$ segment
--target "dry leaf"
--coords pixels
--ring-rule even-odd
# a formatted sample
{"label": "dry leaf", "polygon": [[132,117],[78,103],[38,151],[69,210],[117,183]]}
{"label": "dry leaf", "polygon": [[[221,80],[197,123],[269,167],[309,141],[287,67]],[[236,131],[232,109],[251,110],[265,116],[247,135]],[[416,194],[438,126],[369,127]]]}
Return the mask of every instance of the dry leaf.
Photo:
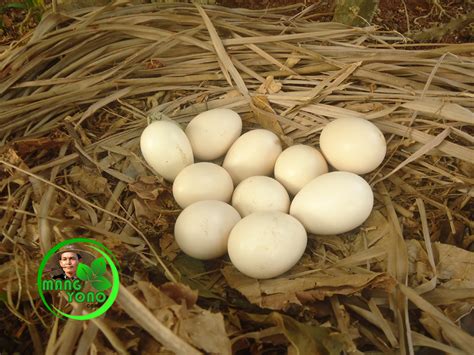
{"label": "dry leaf", "polygon": [[268,76],[265,80],[256,91],[257,93],[262,94],[272,94],[276,93],[280,91],[282,87],[281,83],[277,81],[275,81],[273,76]]}
{"label": "dry leaf", "polygon": [[164,234],[159,240],[160,250],[161,248],[161,256],[169,260],[169,261],[173,261],[176,257],[181,251],[173,235],[169,233]]}
{"label": "dry leaf", "polygon": [[442,332],[441,331],[441,327],[439,323],[436,319],[425,312],[421,312],[421,316],[419,319],[420,322],[433,338],[439,341],[443,342]]}
{"label": "dry leaf", "polygon": [[25,155],[33,152],[37,152],[41,150],[46,150],[57,149],[67,143],[72,139],[60,132],[52,132],[51,134],[45,137],[33,138],[24,138],[17,140],[13,143],[13,146],[20,156],[24,156]]}
{"label": "dry leaf", "polygon": [[[163,200],[142,200],[138,198],[131,200],[134,207],[136,217],[138,218],[143,217],[149,221],[155,223],[159,223],[163,218],[163,216],[174,216],[178,214],[181,210],[176,207],[174,202],[169,200],[163,201],[169,206],[162,206]],[[173,204],[170,207],[169,204]]]}
{"label": "dry leaf", "polygon": [[155,200],[163,189],[162,180],[155,176],[139,176],[135,182],[129,184],[129,190],[136,193],[141,199],[150,200]]}
{"label": "dry leaf", "polygon": [[423,248],[420,242],[417,240],[411,239],[413,240],[406,240],[407,250],[408,254],[410,283],[409,281],[410,287],[415,287],[424,283],[428,281],[433,278],[433,271],[431,268],[426,251]]}
{"label": "dry leaf", "polygon": [[262,127],[271,131],[278,135],[284,135],[283,131],[276,117],[276,114],[265,95],[257,95],[252,97],[252,109],[255,115],[256,120]]}
{"label": "dry leaf", "polygon": [[160,291],[161,291],[176,302],[176,303],[181,304],[184,300],[188,308],[190,308],[196,304],[198,297],[198,293],[190,288],[186,285],[182,284],[168,282],[160,286]]}
{"label": "dry leaf", "polygon": [[434,251],[438,256],[438,261],[436,266],[439,280],[443,282],[443,287],[448,288],[470,288],[474,289],[474,253],[451,245],[439,243],[434,243]]}
{"label": "dry leaf", "polygon": [[245,318],[267,325],[273,325],[273,327],[264,329],[262,331],[251,334],[252,337],[261,339],[270,335],[282,334],[287,338],[294,353],[302,355],[309,354],[327,354],[334,355],[339,354],[352,348],[350,339],[348,334],[341,334],[326,327],[301,323],[291,317],[275,312],[273,312],[267,316],[252,314],[246,314]]}
{"label": "dry leaf", "polygon": [[278,120],[275,112],[271,106],[266,96],[262,95],[257,95],[252,97],[251,107],[257,122],[260,126],[271,131],[277,135],[287,146],[292,145],[293,142],[291,138],[285,135],[281,126]]}
{"label": "dry leaf", "polygon": [[89,170],[76,165],[71,170],[69,176],[72,181],[80,186],[86,193],[97,194],[107,194],[109,190],[108,187],[108,183],[107,179]]}
{"label": "dry leaf", "polygon": [[137,283],[139,289],[143,294],[145,298],[145,302],[147,307],[151,310],[157,310],[169,307],[176,304],[176,302],[149,282],[141,281]]}
{"label": "dry leaf", "polygon": [[284,65],[289,68],[293,68],[295,65],[299,63],[301,59],[300,55],[296,52],[292,52],[286,60]]}
{"label": "dry leaf", "polygon": [[375,288],[383,290],[388,293],[394,288],[395,282],[392,277],[384,273],[371,273],[357,274],[337,269],[330,269],[313,273],[305,277],[287,278],[278,278],[266,280],[258,280],[247,277],[235,270],[233,266],[227,266],[221,271],[231,287],[236,289],[246,297],[249,301],[262,307],[273,309],[283,309],[292,303],[298,304],[302,304],[324,299],[335,294],[344,295],[349,295],[360,291],[365,288]]}
{"label": "dry leaf", "polygon": [[147,282],[142,281],[138,283],[138,288],[144,295],[146,304],[160,321],[175,332],[180,337],[194,346],[208,353],[223,354],[231,354],[231,344],[226,332],[224,320],[222,314],[208,311],[201,308],[195,304],[197,300],[197,292],[192,290],[186,285],[175,283],[166,283],[158,288]]}
{"label": "dry leaf", "polygon": [[207,353],[216,354],[231,354],[231,343],[226,333],[224,319],[221,313],[213,313],[196,307],[187,314],[186,318],[181,320],[179,327],[178,335],[185,339],[198,348],[203,350]]}

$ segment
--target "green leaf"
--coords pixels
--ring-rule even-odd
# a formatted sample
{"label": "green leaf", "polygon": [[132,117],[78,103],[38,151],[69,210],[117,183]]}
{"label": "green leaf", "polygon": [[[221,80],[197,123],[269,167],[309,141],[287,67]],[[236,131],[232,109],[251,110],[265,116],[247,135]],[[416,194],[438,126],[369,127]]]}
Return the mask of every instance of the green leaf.
{"label": "green leaf", "polygon": [[91,264],[91,267],[93,272],[96,276],[100,276],[104,274],[106,271],[106,262],[104,258],[103,257],[95,259]]}
{"label": "green leaf", "polygon": [[91,280],[91,282],[92,286],[99,291],[103,291],[109,289],[112,285],[110,281],[104,276],[100,276],[93,280]]}
{"label": "green leaf", "polygon": [[15,9],[27,9],[27,5],[26,5],[22,3],[9,3],[5,5],[4,4],[3,8],[8,9],[8,8]]}
{"label": "green leaf", "polygon": [[81,263],[79,263],[76,274],[79,279],[83,281],[88,281],[93,279],[93,272],[91,268],[85,264]]}

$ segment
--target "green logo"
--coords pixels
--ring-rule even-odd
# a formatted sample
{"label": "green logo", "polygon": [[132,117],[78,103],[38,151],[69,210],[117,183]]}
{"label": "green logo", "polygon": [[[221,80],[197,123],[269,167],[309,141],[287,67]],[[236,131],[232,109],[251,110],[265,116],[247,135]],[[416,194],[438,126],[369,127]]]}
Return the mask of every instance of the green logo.
{"label": "green logo", "polygon": [[[64,317],[79,320],[86,320],[98,317],[107,311],[113,304],[118,294],[120,281],[119,278],[119,273],[115,264],[112,259],[116,260],[111,251],[102,244],[94,240],[85,238],[74,238],[69,240],[61,242],[47,252],[40,265],[37,278],[39,294],[46,308],[59,318]],[[66,246],[79,243],[84,244],[88,244],[89,249],[96,251],[102,257],[95,258],[89,267],[86,263],[79,262],[75,273],[75,277],[65,277],[57,279],[43,279],[43,273],[48,262],[58,251]],[[53,305],[48,303],[43,291],[63,291],[66,293],[68,302],[86,303],[101,303],[100,307],[92,312],[79,315],[72,315],[64,312]],[[112,282],[106,277],[107,265],[109,265],[112,275]],[[91,290],[87,292],[82,291],[87,283],[90,284],[95,291]],[[64,254],[74,254],[66,250]],[[66,266],[70,268],[70,263]]]}
{"label": "green logo", "polygon": [[79,264],[77,271],[77,276],[80,280],[85,281],[90,281],[92,285],[95,289],[99,291],[103,291],[108,289],[112,287],[112,285],[108,279],[103,275],[106,271],[106,262],[104,258],[98,258],[93,261],[90,267],[85,264]]}

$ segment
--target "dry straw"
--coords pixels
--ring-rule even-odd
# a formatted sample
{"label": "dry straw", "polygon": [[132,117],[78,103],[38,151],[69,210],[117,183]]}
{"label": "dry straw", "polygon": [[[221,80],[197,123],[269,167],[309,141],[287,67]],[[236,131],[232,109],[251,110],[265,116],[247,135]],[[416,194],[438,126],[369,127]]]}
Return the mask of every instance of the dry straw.
{"label": "dry straw", "polygon": [[[254,342],[302,353],[370,351],[412,353],[421,346],[455,354],[469,353],[474,347],[474,340],[461,326],[473,305],[474,286],[472,244],[473,149],[474,65],[472,43],[418,48],[398,33],[378,31],[375,27],[353,28],[334,23],[310,22],[311,14],[298,6],[258,11],[186,4],[133,5],[121,0],[105,7],[47,14],[33,32],[0,54],[0,83],[1,243],[0,290],[14,327],[19,319],[29,326],[14,330],[19,337],[28,330],[37,353],[115,351],[122,354],[137,348],[157,351],[162,346],[177,353],[218,352],[250,348]],[[154,175],[139,154],[138,138],[148,121],[166,116],[184,124],[200,111],[223,106],[241,113],[246,130],[260,125],[277,133],[285,144],[301,142],[317,146],[321,129],[333,118],[355,116],[371,120],[384,132],[388,142],[387,158],[378,170],[366,177],[376,191],[375,211],[359,231],[329,238],[313,236],[303,260],[288,274],[274,280],[258,281],[242,277],[224,258],[214,263],[201,263],[179,255],[170,233],[179,210],[170,197],[170,186]],[[95,237],[110,247],[122,262],[122,286],[116,305],[102,318],[85,324],[57,322],[39,306],[34,273],[43,254],[57,242],[73,236]],[[166,279],[186,284],[199,291],[201,306],[188,302],[191,291],[170,292],[160,286]],[[204,337],[200,331],[215,332],[214,337]],[[212,305],[217,314],[205,310]]]}

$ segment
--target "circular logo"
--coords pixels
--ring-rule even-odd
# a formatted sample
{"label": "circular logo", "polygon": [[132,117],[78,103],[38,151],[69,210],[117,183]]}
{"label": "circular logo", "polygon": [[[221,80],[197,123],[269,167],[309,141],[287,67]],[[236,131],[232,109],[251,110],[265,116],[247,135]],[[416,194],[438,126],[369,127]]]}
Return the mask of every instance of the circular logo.
{"label": "circular logo", "polygon": [[[116,259],[111,251],[98,241],[86,238],[74,238],[62,242],[50,249],[44,257],[39,267],[37,280],[39,295],[47,309],[56,316],[60,318],[64,317],[77,320],[87,320],[98,317],[106,312],[113,304],[118,294],[120,282]],[[45,295],[46,291],[65,291],[69,303],[74,302],[92,304],[100,304],[100,307],[89,313],[78,315],[68,314],[47,301]],[[62,269],[62,273],[44,280],[45,269],[55,255],[59,258],[56,263]],[[97,253],[100,257],[94,257],[91,253],[73,246],[80,244],[87,245],[88,249]],[[111,281],[106,275],[108,265],[111,272]],[[90,259],[90,266],[85,260]]]}

